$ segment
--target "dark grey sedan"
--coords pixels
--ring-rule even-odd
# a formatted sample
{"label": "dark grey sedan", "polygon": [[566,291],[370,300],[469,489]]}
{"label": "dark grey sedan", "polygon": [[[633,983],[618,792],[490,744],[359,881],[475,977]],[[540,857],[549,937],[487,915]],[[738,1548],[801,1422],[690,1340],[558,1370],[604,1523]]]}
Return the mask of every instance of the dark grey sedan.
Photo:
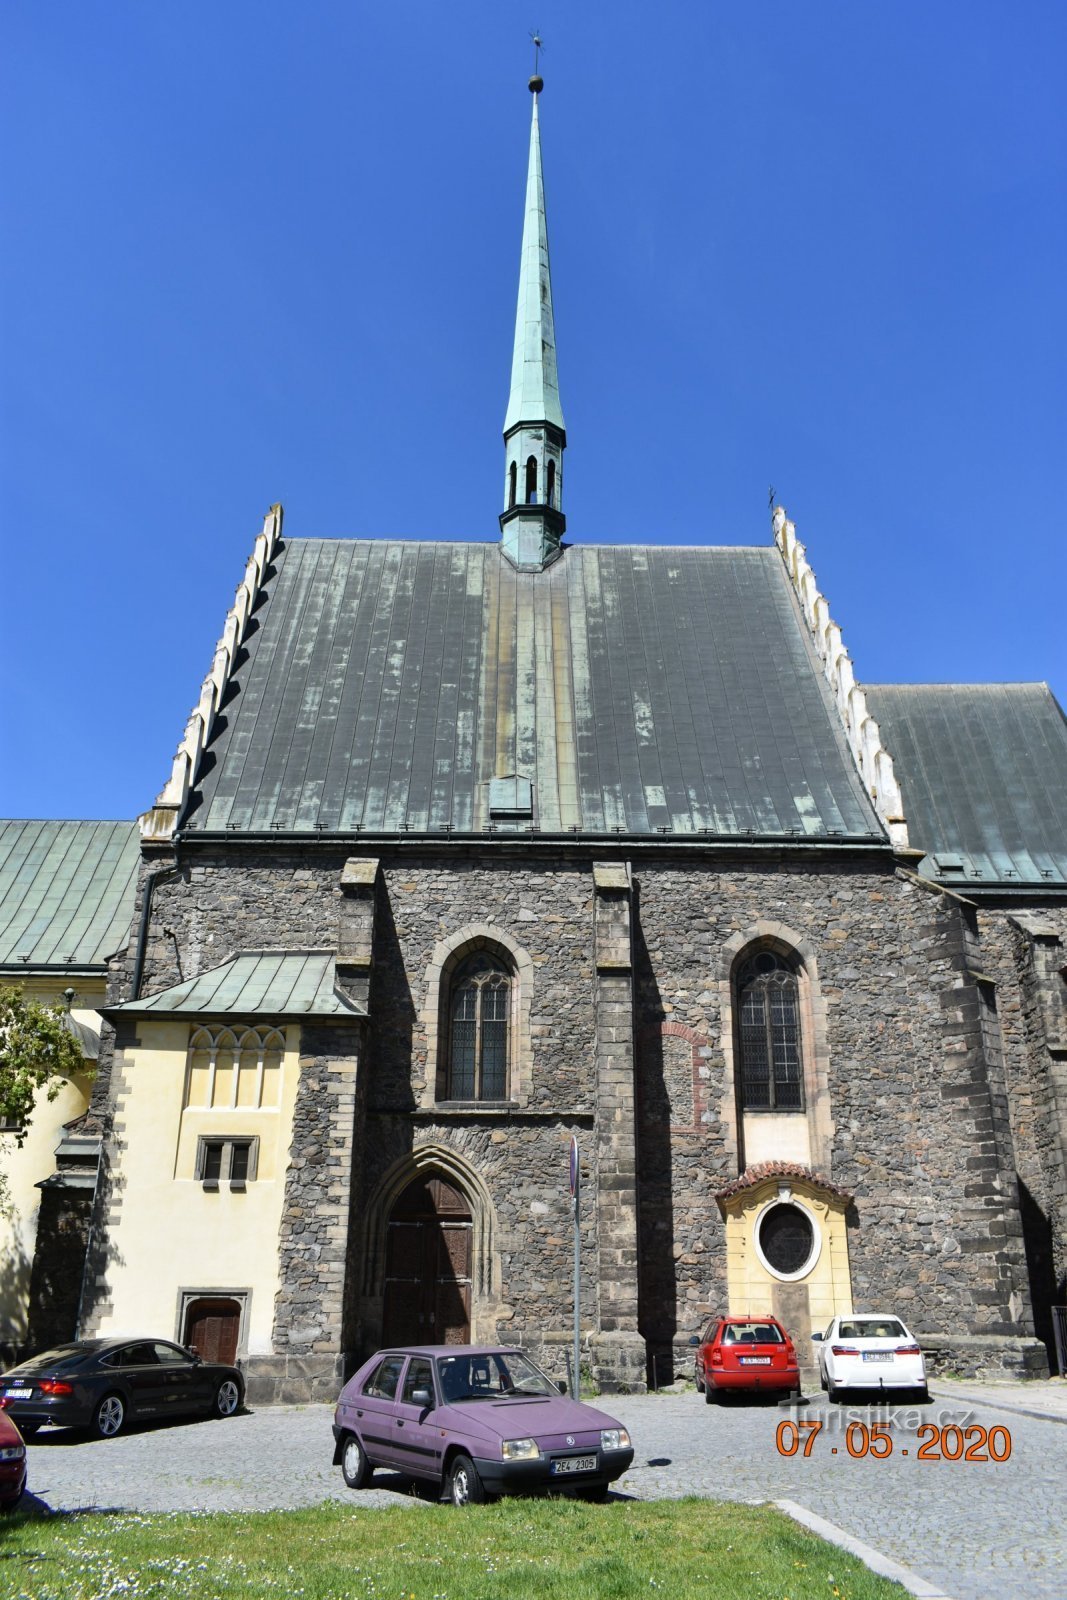
{"label": "dark grey sedan", "polygon": [[218,1417],[231,1416],[242,1405],[244,1388],[241,1372],[232,1366],[204,1362],[198,1354],[170,1343],[154,1340],[100,1339],[62,1345],[31,1358],[0,1376],[0,1405],[28,1438],[46,1423],[89,1429],[97,1438],[115,1437],[129,1420],[175,1417],[196,1413]]}

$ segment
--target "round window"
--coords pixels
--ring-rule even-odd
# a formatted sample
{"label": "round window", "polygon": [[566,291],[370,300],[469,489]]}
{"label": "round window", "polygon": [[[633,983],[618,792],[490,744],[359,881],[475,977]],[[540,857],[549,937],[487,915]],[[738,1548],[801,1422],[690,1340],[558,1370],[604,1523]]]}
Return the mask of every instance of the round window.
{"label": "round window", "polygon": [[783,1276],[798,1276],[808,1266],[815,1249],[816,1237],[811,1218],[805,1210],[792,1203],[780,1203],[769,1207],[760,1220],[758,1230],[758,1245],[765,1262],[771,1270]]}

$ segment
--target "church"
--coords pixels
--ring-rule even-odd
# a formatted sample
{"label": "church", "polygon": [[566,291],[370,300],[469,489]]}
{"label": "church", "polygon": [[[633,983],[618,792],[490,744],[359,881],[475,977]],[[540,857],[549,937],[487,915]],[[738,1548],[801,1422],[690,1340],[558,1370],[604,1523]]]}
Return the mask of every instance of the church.
{"label": "church", "polygon": [[[498,534],[482,543],[286,537],[280,505],[266,515],[162,791],[136,824],[33,824],[118,832],[79,837],[100,901],[91,954],[96,1074],[34,1144],[40,1214],[25,1295],[25,1344],[146,1331],[243,1363],[251,1401],[330,1399],[356,1363],[384,1342],[520,1342],[553,1373],[563,1372],[573,1316],[569,1148],[580,1152],[581,1358],[603,1390],[640,1390],[690,1368],[689,1340],[711,1312],[774,1312],[803,1350],[836,1312],[893,1310],[921,1337],[932,1370],[1042,1376],[1055,1361],[1054,1308],[1067,1302],[1067,723],[1047,685],[863,685],[795,528],[779,506],[768,538],[744,548],[615,544],[566,537],[566,429],[559,385],[539,125],[542,79],[535,77]],[[79,889],[60,859],[8,824],[0,867],[0,977],[60,985],[68,940],[43,935]]]}

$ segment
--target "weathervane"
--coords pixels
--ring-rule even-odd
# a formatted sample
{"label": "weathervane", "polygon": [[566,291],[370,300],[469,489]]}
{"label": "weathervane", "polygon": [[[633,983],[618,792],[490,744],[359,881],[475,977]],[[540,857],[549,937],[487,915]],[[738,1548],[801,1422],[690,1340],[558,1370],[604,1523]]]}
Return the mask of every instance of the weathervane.
{"label": "weathervane", "polygon": [[534,47],[535,56],[534,67],[534,72],[529,81],[529,88],[536,96],[543,88],[543,80],[539,72],[539,55],[545,48],[539,30],[535,28],[530,34]]}

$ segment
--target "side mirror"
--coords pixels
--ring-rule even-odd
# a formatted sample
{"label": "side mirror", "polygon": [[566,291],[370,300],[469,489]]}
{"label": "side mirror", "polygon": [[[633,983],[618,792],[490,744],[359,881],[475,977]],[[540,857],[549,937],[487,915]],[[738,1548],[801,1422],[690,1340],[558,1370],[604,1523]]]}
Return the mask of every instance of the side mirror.
{"label": "side mirror", "polygon": [[412,1403],[424,1409],[430,1409],[433,1405],[433,1396],[429,1389],[418,1389],[413,1391],[412,1396]]}
{"label": "side mirror", "polygon": [[566,1395],[568,1391],[567,1381],[562,1379],[557,1381],[556,1385],[558,1392],[562,1395]]}
{"label": "side mirror", "polygon": [[816,1332],[811,1335],[812,1342],[821,1342],[823,1339],[823,1334],[820,1332]]}
{"label": "side mirror", "polygon": [[698,1347],[700,1343],[699,1335],[692,1335],[688,1342],[690,1347]]}
{"label": "side mirror", "polygon": [[194,1365],[202,1364],[203,1358],[198,1350],[190,1348],[187,1352],[190,1359]]}

